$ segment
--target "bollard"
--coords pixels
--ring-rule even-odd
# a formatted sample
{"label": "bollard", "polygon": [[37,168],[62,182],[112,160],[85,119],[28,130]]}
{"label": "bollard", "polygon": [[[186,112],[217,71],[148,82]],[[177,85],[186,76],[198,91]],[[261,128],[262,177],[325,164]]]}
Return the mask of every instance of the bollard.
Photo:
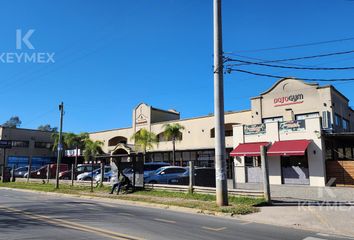
{"label": "bollard", "polygon": [[50,175],[50,166],[48,163],[47,168],[47,183],[49,183]]}
{"label": "bollard", "polygon": [[74,164],[72,164],[71,171],[71,186],[74,186],[74,181],[75,171]]}
{"label": "bollard", "polygon": [[104,165],[103,160],[100,165],[101,171],[101,176],[100,187],[103,187],[104,175]]}

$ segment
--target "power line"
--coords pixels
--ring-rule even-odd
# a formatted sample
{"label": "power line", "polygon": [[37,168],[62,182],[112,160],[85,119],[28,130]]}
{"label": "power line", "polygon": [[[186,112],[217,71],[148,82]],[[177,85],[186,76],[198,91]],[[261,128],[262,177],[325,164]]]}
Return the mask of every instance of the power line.
{"label": "power line", "polygon": [[[304,78],[296,77],[296,79],[305,81],[309,81],[326,82],[339,82],[354,81],[354,78],[342,78],[330,79],[312,78]],[[229,74],[231,71],[235,71],[239,72],[253,75],[266,77],[273,78],[281,78],[279,79],[286,78],[290,78],[288,77],[280,76],[268,74],[254,72],[238,69],[231,69],[231,68],[226,70]]]}
{"label": "power line", "polygon": [[[340,55],[348,54],[353,53],[354,53],[354,50],[351,50],[347,51],[338,52],[323,54],[307,56],[292,58],[281,59],[277,60],[273,60],[258,62],[259,63],[269,63],[280,62],[291,61],[300,60],[309,59],[325,57]],[[226,58],[226,61],[230,60],[228,59],[230,58]],[[241,64],[238,66],[242,65],[246,65],[244,64]],[[239,55],[237,56],[244,57],[240,55]]]}
{"label": "power line", "polygon": [[230,53],[246,53],[267,51],[276,50],[286,49],[293,48],[304,47],[318,45],[327,44],[331,43],[349,41],[354,40],[354,37],[349,37],[351,38],[346,38],[333,40],[323,41],[308,43],[291,45],[278,47],[267,48],[250,50],[236,51]]}
{"label": "power line", "polygon": [[[348,67],[305,67],[287,66],[275,65],[258,62],[254,62],[241,60],[237,59],[230,59],[227,61],[231,61],[244,63],[253,65],[257,65],[269,67],[278,68],[292,69],[303,70],[349,70],[354,69],[354,66]],[[238,66],[238,64],[230,64],[225,66],[229,67],[235,66]]]}

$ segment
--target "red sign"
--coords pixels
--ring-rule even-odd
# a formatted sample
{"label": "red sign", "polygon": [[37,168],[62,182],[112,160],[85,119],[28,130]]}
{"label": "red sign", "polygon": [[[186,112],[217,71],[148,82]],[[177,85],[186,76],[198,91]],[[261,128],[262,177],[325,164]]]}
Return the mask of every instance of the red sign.
{"label": "red sign", "polygon": [[304,102],[304,98],[303,94],[295,94],[297,95],[292,95],[285,97],[274,98],[273,100],[274,104],[275,107],[282,106],[290,105],[295,104],[300,104]]}

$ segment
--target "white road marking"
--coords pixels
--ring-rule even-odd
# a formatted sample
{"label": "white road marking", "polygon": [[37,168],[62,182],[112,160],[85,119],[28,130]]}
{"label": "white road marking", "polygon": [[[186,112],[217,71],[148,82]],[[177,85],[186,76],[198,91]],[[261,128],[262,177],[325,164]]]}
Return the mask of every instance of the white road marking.
{"label": "white road marking", "polygon": [[128,216],[135,216],[133,214],[127,213],[118,213],[119,215]]}
{"label": "white road marking", "polygon": [[155,221],[158,221],[168,223],[172,223],[172,224],[176,223],[176,221],[163,219],[158,218],[154,218]]}
{"label": "white road marking", "polygon": [[226,229],[226,227],[215,228],[207,227],[203,226],[202,228],[207,230],[214,231],[221,231]]}
{"label": "white road marking", "polygon": [[304,239],[302,240],[325,240],[327,239],[319,238],[311,237],[307,237]]}

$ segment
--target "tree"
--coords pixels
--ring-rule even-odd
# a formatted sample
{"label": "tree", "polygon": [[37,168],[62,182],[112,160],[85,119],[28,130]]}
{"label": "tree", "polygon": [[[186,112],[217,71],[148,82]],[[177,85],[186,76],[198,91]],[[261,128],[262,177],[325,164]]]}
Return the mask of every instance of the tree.
{"label": "tree", "polygon": [[37,130],[44,131],[53,132],[57,132],[58,130],[58,128],[56,127],[51,127],[51,125],[49,124],[44,124],[46,125],[42,125],[38,126]]}
{"label": "tree", "polygon": [[12,128],[16,128],[21,126],[20,125],[22,124],[22,122],[18,116],[12,116],[11,118],[2,125],[2,127]]}
{"label": "tree", "polygon": [[[85,141],[90,138],[88,133],[82,133],[78,134],[72,133],[68,132],[70,133],[63,133],[62,138],[63,149],[66,150],[75,148],[77,153],[79,148],[83,150],[85,147]],[[53,132],[52,137],[52,138],[54,141],[52,150],[55,151],[57,151],[59,140],[59,135],[57,132]],[[77,156],[75,156],[75,168],[77,165]]]}
{"label": "tree", "polygon": [[80,149],[84,149],[85,147],[85,141],[90,138],[88,133],[82,133],[78,134],[72,133],[65,133],[63,136],[63,141],[65,146],[69,149],[75,148],[76,153],[75,154],[75,165],[74,163],[75,169],[77,165],[78,155],[77,156],[79,148]]}
{"label": "tree", "polygon": [[92,158],[99,154],[103,152],[102,150],[103,142],[99,141],[94,141],[88,138],[84,141],[84,155],[85,161],[90,161],[94,160]]}
{"label": "tree", "polygon": [[144,157],[144,163],[146,160],[146,153],[147,149],[152,149],[154,144],[156,144],[158,143],[157,138],[157,136],[153,133],[143,128],[144,129],[142,129],[132,135],[131,140],[135,140],[134,141],[136,148],[137,148],[143,151]]}
{"label": "tree", "polygon": [[177,123],[173,123],[175,124],[165,124],[163,125],[164,129],[164,136],[167,141],[172,141],[173,149],[173,165],[175,165],[175,147],[176,141],[180,141],[181,139],[181,134],[182,136],[181,130],[185,129],[184,126],[181,125]]}

